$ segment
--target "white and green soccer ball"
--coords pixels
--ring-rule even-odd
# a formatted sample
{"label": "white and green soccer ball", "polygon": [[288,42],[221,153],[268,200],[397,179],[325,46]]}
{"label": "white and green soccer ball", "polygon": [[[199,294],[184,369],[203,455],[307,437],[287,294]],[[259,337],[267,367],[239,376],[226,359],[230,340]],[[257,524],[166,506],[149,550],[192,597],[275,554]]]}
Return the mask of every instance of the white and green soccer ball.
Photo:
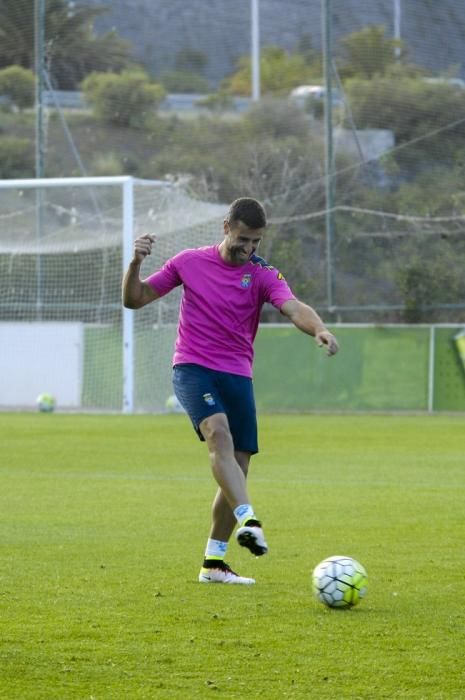
{"label": "white and green soccer ball", "polygon": [[39,412],[50,413],[55,410],[56,402],[54,396],[48,393],[43,393],[38,396],[36,401]]}
{"label": "white and green soccer ball", "polygon": [[313,591],[318,600],[327,606],[333,608],[349,608],[357,605],[366,594],[368,577],[365,568],[356,560],[348,556],[336,555],[323,560],[314,568],[312,579]]}

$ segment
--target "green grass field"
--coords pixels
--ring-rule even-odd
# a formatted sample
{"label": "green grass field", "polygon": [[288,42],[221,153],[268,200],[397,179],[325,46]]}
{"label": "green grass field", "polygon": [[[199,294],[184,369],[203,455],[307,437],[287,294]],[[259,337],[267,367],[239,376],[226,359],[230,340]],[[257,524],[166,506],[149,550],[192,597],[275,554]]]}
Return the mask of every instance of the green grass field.
{"label": "green grass field", "polygon": [[[251,499],[265,524],[270,554],[257,560],[231,542],[228,560],[239,572],[258,579],[253,587],[203,585],[196,583],[208,529],[210,503],[214,490],[203,445],[197,441],[184,416],[95,416],[4,414],[0,416],[0,517],[1,521],[0,614],[0,699],[5,700],[180,698],[296,698],[325,699],[465,699],[465,566],[464,562],[465,428],[463,416],[266,416],[261,418],[261,453],[253,462],[250,478]],[[343,553],[359,559],[369,571],[369,594],[359,607],[348,611],[328,610],[311,596],[311,570],[323,557]]]}

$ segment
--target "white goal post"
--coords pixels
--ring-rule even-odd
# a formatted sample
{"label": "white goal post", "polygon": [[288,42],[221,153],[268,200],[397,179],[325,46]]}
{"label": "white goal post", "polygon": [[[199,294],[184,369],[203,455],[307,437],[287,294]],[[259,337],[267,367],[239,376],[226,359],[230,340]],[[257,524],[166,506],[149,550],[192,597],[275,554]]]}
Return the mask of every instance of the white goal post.
{"label": "white goal post", "polygon": [[[160,267],[166,259],[184,248],[210,244],[218,240],[226,207],[193,199],[182,189],[166,181],[142,180],[127,176],[11,180],[0,181],[0,334],[13,333],[18,323],[42,338],[39,352],[33,343],[17,361],[12,355],[13,342],[2,343],[0,365],[10,369],[9,386],[15,385],[14,371],[22,375],[22,383],[37,389],[37,377],[41,376],[41,391],[56,393],[58,407],[88,410],[121,411],[125,413],[161,411],[171,390],[170,369],[179,300],[177,292],[138,312],[121,308],[121,278],[132,258],[134,237],[146,232],[157,234],[156,248],[141,269],[143,276]],[[67,374],[81,385],[66,388],[56,382],[56,367],[64,353],[65,344],[76,345],[75,337],[82,337],[79,352],[74,353],[76,367]],[[31,389],[30,395],[18,397],[18,406],[34,406],[35,396]],[[11,405],[12,398],[2,394],[0,375],[0,406]],[[59,395],[82,397],[71,403]],[[80,324],[82,333],[75,330]],[[50,332],[47,344],[47,327]]]}

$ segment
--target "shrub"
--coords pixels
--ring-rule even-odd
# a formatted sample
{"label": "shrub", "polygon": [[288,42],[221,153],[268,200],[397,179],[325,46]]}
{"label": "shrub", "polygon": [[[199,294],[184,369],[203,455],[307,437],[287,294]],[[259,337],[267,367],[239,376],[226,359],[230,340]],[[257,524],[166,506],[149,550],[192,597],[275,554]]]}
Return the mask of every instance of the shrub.
{"label": "shrub", "polygon": [[[409,144],[409,148],[396,152],[396,161],[414,170],[423,164],[452,162],[458,149],[462,147],[465,131],[463,120],[465,108],[465,91],[445,84],[430,84],[420,79],[387,76],[374,80],[351,80],[346,82],[346,89],[352,108],[353,118],[359,129],[389,129],[393,131],[397,145]],[[451,128],[455,121],[457,126]]]}
{"label": "shrub", "polygon": [[208,93],[209,89],[209,82],[202,76],[190,71],[185,71],[177,70],[163,73],[160,76],[160,80],[166,90],[172,93]]}
{"label": "shrub", "polygon": [[404,262],[395,273],[397,284],[405,306],[404,319],[407,323],[431,322],[432,307],[443,304],[453,304],[463,298],[464,291],[463,274],[463,246],[457,245],[444,237],[429,244],[427,252],[415,250],[414,244],[407,242],[404,248]]}
{"label": "shrub", "polygon": [[[314,83],[321,79],[321,68],[318,62],[310,66],[306,64],[305,56],[298,54],[288,54],[284,49],[274,46],[266,46],[262,48],[260,60],[261,90],[263,95],[287,95],[291,89],[299,85]],[[249,96],[251,92],[252,80],[252,67],[251,60],[247,55],[239,58],[237,71],[230,77],[223,81],[223,88],[232,94]]]}
{"label": "shrub", "polygon": [[125,71],[121,74],[107,73],[92,73],[82,82],[82,87],[86,101],[93,107],[96,116],[103,121],[125,127],[139,127],[144,125],[148,116],[157,108],[165,96],[165,92],[162,86],[151,82],[149,76],[142,71]]}
{"label": "shrub", "polygon": [[32,71],[15,65],[13,65],[1,70],[0,71],[0,95],[8,96],[13,104],[22,109],[32,106],[34,104],[35,86],[35,80]]}
{"label": "shrub", "polygon": [[30,139],[10,137],[11,138],[2,137],[0,140],[0,179],[9,179],[31,177],[34,169],[34,151],[32,142]]}
{"label": "shrub", "polygon": [[116,176],[124,174],[124,169],[119,154],[112,152],[100,153],[95,156],[92,162],[92,174],[98,176]]}
{"label": "shrub", "polygon": [[215,93],[208,95],[202,99],[198,100],[196,104],[198,106],[209,110],[213,112],[222,112],[234,109],[234,102],[232,96],[224,92],[220,91]]}

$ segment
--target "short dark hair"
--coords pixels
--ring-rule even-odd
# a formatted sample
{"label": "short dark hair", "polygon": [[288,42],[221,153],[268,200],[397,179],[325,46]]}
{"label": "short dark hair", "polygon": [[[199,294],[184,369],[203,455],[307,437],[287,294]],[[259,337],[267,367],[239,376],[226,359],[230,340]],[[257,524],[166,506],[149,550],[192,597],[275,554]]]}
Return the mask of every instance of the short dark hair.
{"label": "short dark hair", "polygon": [[247,226],[252,229],[258,229],[266,227],[266,214],[263,206],[257,199],[246,197],[242,197],[233,201],[230,206],[227,219],[230,225],[241,221]]}

